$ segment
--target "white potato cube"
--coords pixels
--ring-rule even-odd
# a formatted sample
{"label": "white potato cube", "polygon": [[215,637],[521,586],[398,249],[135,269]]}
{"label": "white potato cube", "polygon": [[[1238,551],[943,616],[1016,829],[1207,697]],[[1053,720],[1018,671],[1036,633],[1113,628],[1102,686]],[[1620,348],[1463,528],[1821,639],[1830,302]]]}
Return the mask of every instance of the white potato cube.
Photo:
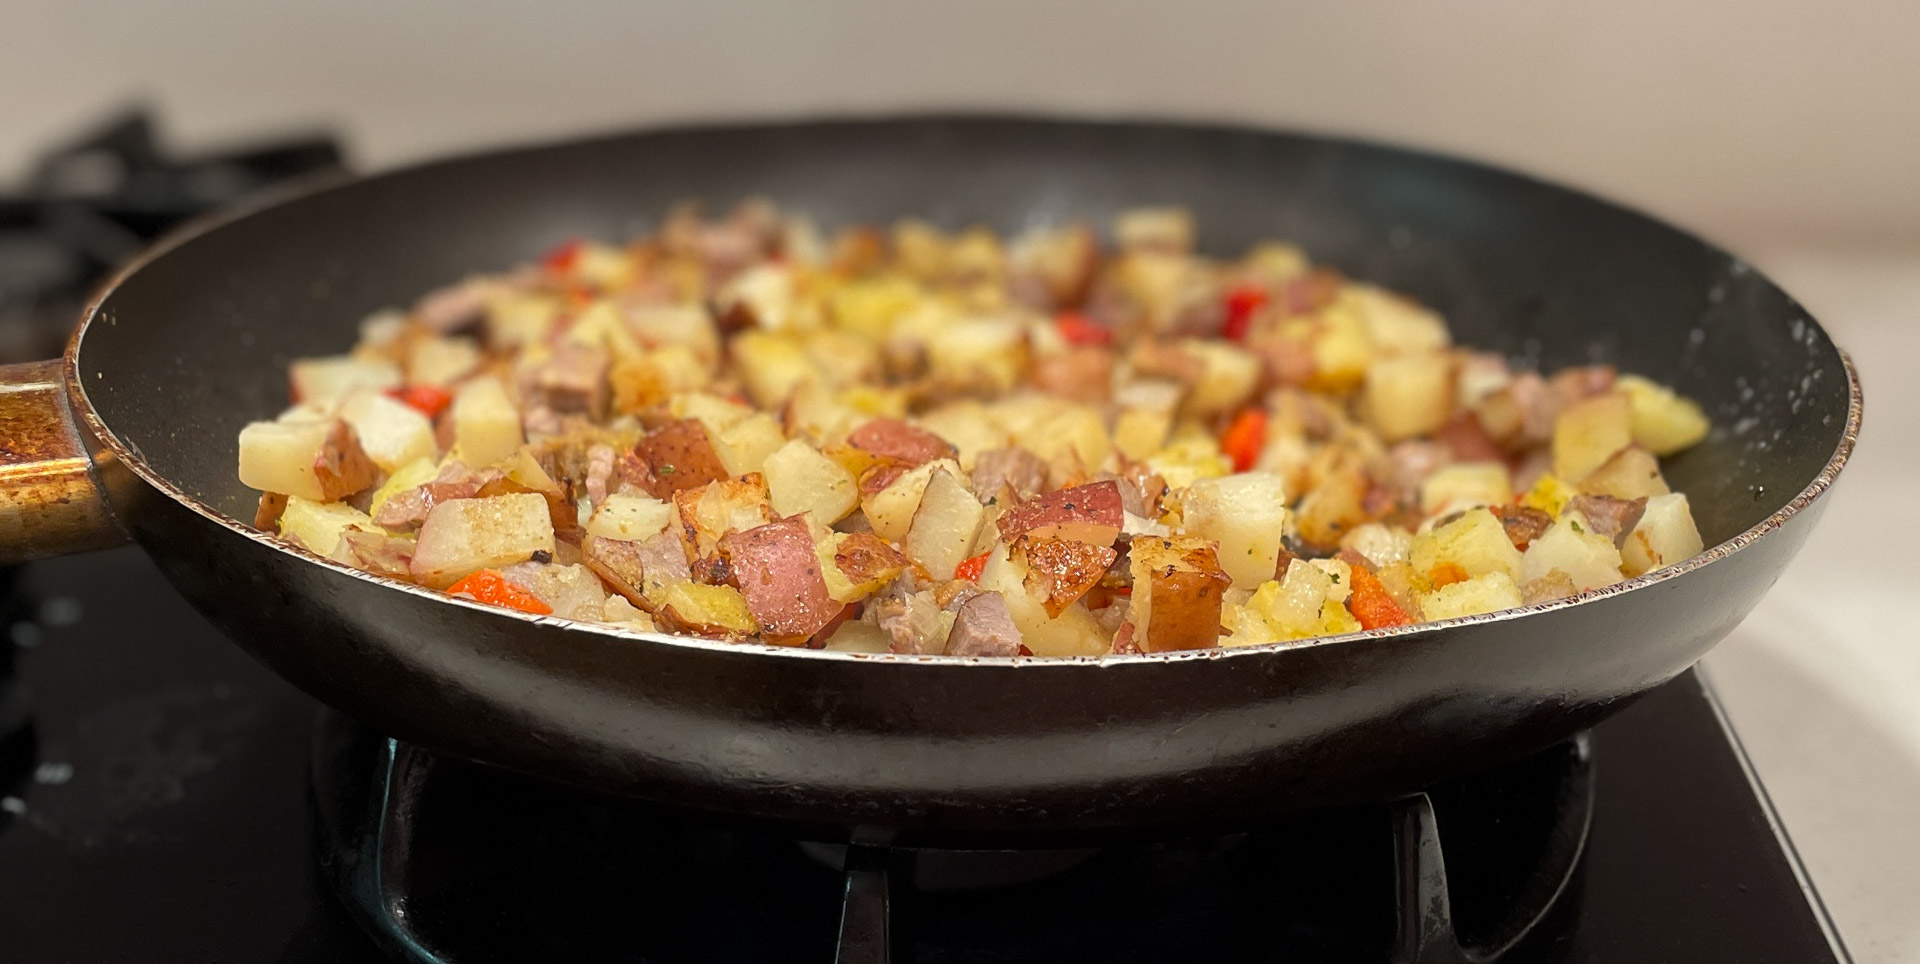
{"label": "white potato cube", "polygon": [[337,502],[319,502],[291,495],[278,521],[280,534],[322,556],[331,556],[345,531],[351,527],[374,533],[380,530],[370,517],[349,505]]}
{"label": "white potato cube", "polygon": [[1418,352],[1393,356],[1377,357],[1368,368],[1363,389],[1363,411],[1386,442],[1398,441],[1437,431],[1450,420],[1453,395],[1453,366],[1450,358],[1442,352]]}
{"label": "white potato cube", "polygon": [[300,497],[318,502],[327,500],[328,496],[315,470],[332,424],[325,421],[293,421],[289,422],[254,422],[244,427],[239,436],[239,477],[243,484],[254,489]]}
{"label": "white potato cube", "polygon": [[1616,384],[1629,398],[1632,440],[1658,456],[1672,455],[1697,443],[1706,438],[1711,425],[1698,404],[1648,379],[1632,375],[1618,377]]}
{"label": "white potato cube", "polygon": [[1569,480],[1583,479],[1633,442],[1629,400],[1624,393],[1612,392],[1588,398],[1570,405],[1557,416],[1552,435],[1552,471],[1558,477]]}
{"label": "white potato cube", "polygon": [[1518,607],[1523,604],[1522,594],[1508,573],[1496,571],[1435,589],[1420,596],[1418,600],[1422,617],[1427,620],[1439,620],[1499,611]]}
{"label": "white potato cube", "polygon": [[420,530],[411,567],[415,579],[424,585],[443,589],[479,569],[497,568],[528,560],[535,552],[554,552],[555,538],[546,499],[537,493],[515,493],[485,498],[451,500],[434,505]]}
{"label": "white potato cube", "polygon": [[449,413],[452,420],[455,456],[470,466],[485,467],[509,457],[525,443],[520,414],[498,378],[488,376],[473,379],[462,386],[454,398]]}
{"label": "white potato cube", "polygon": [[1448,509],[1505,504],[1513,499],[1510,473],[1504,464],[1497,462],[1468,462],[1443,466],[1428,476],[1420,487],[1421,511],[1429,516]]}
{"label": "white potato cube", "polygon": [[473,339],[457,337],[422,337],[414,340],[407,346],[406,361],[406,376],[409,384],[444,387],[452,385],[478,369],[482,361],[482,352]]}
{"label": "white potato cube", "polygon": [[1638,575],[1681,562],[1703,551],[1703,541],[1692,516],[1686,495],[1679,493],[1650,496],[1640,520],[1626,538],[1621,554],[1627,575]]}
{"label": "white potato cube", "polygon": [[1423,575],[1429,575],[1436,569],[1450,565],[1459,567],[1470,579],[1491,572],[1505,573],[1512,581],[1522,570],[1522,556],[1509,539],[1500,520],[1484,507],[1467,511],[1453,522],[1413,536],[1409,549],[1409,557],[1414,570]]}
{"label": "white potato cube", "polygon": [[363,449],[382,471],[389,473],[416,459],[434,457],[438,454],[432,422],[420,412],[377,391],[361,389],[349,394],[341,408],[341,417],[353,427]]}
{"label": "white potato cube", "polygon": [[330,404],[357,388],[370,388],[380,390],[397,387],[403,382],[399,365],[383,360],[357,358],[347,355],[295,359],[290,366],[290,386],[294,402]]}
{"label": "white potato cube", "polygon": [[1610,585],[1621,580],[1621,555],[1611,539],[1593,531],[1590,523],[1576,511],[1568,511],[1543,535],[1531,541],[1522,561],[1520,582],[1527,583],[1543,578],[1556,571],[1564,573],[1571,581],[1578,592]]}
{"label": "white potato cube", "polygon": [[1269,473],[1253,472],[1195,481],[1188,490],[1182,503],[1184,532],[1217,542],[1219,563],[1237,588],[1252,590],[1274,578],[1288,513],[1281,477]]}
{"label": "white potato cube", "polygon": [[831,524],[845,517],[859,505],[857,481],[841,464],[827,457],[804,441],[795,439],[766,456],[760,469],[766,481],[773,510],[782,518],[806,512],[823,524]]}
{"label": "white potato cube", "polygon": [[952,579],[957,565],[967,558],[984,517],[984,507],[950,470],[938,469],[931,475],[904,541],[903,549],[908,557],[922,566],[936,580]]}
{"label": "white potato cube", "polygon": [[585,528],[587,534],[600,538],[634,542],[645,540],[663,531],[676,515],[673,504],[645,495],[626,493],[608,495],[595,509]]}

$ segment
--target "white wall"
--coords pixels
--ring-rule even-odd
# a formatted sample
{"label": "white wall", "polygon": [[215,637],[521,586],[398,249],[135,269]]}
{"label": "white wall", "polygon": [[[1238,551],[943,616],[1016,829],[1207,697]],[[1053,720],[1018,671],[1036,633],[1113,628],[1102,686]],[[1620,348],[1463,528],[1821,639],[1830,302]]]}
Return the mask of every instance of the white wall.
{"label": "white wall", "polygon": [[71,129],[77,118],[136,97],[157,103],[175,140],[192,147],[303,124],[342,125],[360,162],[376,166],[458,148],[671,118],[955,106],[1006,106],[1102,113],[1179,113],[1347,131],[1489,158],[1578,183],[1658,211],[1735,244],[1920,240],[1920,52],[1920,2],[1889,0],[1828,4],[1726,0],[1617,0],[1611,3],[1296,4],[1199,0],[1176,4],[863,0],[811,3],[583,0],[569,4],[511,4],[473,0],[344,0],[301,5],[260,0],[187,0],[134,4],[87,0],[0,0],[0,178],[18,169],[32,147]]}

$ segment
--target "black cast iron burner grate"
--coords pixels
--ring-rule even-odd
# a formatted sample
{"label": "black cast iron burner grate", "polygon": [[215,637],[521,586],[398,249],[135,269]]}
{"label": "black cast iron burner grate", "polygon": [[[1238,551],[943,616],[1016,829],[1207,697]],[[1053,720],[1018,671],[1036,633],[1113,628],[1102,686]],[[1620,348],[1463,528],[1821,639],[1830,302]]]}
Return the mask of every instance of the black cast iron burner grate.
{"label": "black cast iron burner grate", "polygon": [[330,713],[317,729],[313,773],[321,864],[345,906],[363,928],[396,960],[448,964],[531,959],[590,961],[809,961],[872,964],[1056,960],[1391,961],[1400,964],[1480,964],[1507,958],[1572,926],[1556,909],[1576,880],[1592,814],[1592,758],[1585,736],[1512,766],[1383,805],[1291,816],[1250,833],[1083,851],[965,852],[804,845],[785,838],[718,828],[512,776],[376,736]]}

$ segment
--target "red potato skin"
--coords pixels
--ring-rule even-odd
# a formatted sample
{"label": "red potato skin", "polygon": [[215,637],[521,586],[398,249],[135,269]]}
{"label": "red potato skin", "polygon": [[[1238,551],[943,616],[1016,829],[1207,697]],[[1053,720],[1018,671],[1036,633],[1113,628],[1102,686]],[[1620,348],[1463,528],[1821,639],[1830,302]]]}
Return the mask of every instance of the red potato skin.
{"label": "red potato skin", "polygon": [[1103,578],[1119,554],[1112,548],[1063,539],[1037,539],[1023,536],[1015,545],[1015,551],[1023,555],[1028,568],[1024,583],[1028,590],[1038,596],[1050,617],[1058,618],[1063,611],[1084,595]]}
{"label": "red potato skin", "polygon": [[923,429],[895,419],[880,417],[866,422],[848,436],[848,444],[885,459],[895,460],[910,468],[938,459],[955,457],[956,451],[954,447],[936,435]]}
{"label": "red potato skin", "polygon": [[834,562],[853,584],[862,585],[893,579],[906,569],[910,564],[906,557],[884,540],[870,532],[852,533],[836,547]]}
{"label": "red potato skin", "polygon": [[831,598],[821,575],[813,540],[804,518],[795,516],[743,531],[728,533],[718,543],[729,562],[737,584],[766,641],[777,645],[802,646],[844,611],[845,605]]}
{"label": "red potato skin", "polygon": [[646,462],[650,475],[643,485],[656,499],[670,499],[676,493],[728,478],[728,474],[703,424],[694,419],[681,419],[669,422],[643,437],[635,445],[634,454]]}
{"label": "red potato skin", "polygon": [[1010,542],[1024,535],[1036,538],[1064,538],[1095,545],[1111,545],[1118,535],[1124,520],[1124,506],[1117,482],[1104,480],[1055,491],[1019,503],[1011,507],[995,521],[1004,540]]}

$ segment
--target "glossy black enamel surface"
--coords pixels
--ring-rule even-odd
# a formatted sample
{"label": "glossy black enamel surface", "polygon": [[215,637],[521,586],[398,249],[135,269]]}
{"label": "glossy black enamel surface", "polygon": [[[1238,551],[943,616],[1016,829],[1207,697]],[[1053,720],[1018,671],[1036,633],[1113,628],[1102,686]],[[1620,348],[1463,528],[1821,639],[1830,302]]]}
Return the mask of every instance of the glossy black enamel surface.
{"label": "glossy black enamel surface", "polygon": [[[1736,261],[1677,231],[1580,195],[1468,164],[1320,139],[1176,126],[947,119],[672,131],[455,161],[345,185],[240,218],[179,243],[135,270],[100,302],[72,364],[81,391],[145,476],[115,466],[115,498],[125,520],[179,588],[243,646],[305,690],[402,739],[574,784],[838,836],[880,841],[1035,842],[1237,824],[1309,804],[1383,797],[1554,744],[1685,669],[1744,616],[1802,542],[1821,505],[1782,512],[1848,446],[1855,387],[1842,356],[1790,298]],[[214,512],[250,517],[253,497],[232,477],[238,427],[283,405],[286,360],[347,345],[360,316],[467,273],[510,265],[569,235],[628,235],[684,196],[722,201],[762,192],[829,225],[915,214],[1013,229],[1033,218],[1096,217],[1139,202],[1180,202],[1196,210],[1206,247],[1229,252],[1258,237],[1289,237],[1351,274],[1411,293],[1446,312],[1458,338],[1552,366],[1599,359],[1670,382],[1706,402],[1718,425],[1714,440],[1670,465],[1711,542],[1740,538],[1714,562],[1574,606],[1382,637],[1224,655],[1078,662],[873,659],[615,636],[520,618],[378,583],[247,537]],[[208,509],[177,501],[161,480]]]}

